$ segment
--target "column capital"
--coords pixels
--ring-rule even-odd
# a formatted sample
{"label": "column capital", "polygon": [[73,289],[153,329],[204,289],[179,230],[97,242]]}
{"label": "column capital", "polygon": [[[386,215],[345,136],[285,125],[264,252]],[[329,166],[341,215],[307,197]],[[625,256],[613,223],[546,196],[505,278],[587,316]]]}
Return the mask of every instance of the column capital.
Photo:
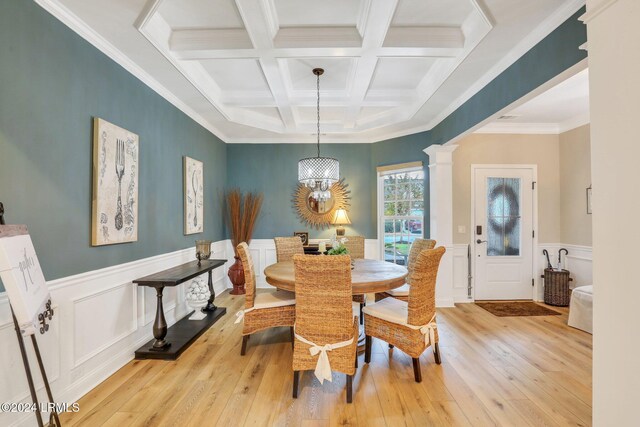
{"label": "column capital", "polygon": [[457,148],[459,146],[454,144],[446,145],[433,144],[422,151],[429,156],[429,165],[431,166],[437,164],[452,164],[452,154]]}

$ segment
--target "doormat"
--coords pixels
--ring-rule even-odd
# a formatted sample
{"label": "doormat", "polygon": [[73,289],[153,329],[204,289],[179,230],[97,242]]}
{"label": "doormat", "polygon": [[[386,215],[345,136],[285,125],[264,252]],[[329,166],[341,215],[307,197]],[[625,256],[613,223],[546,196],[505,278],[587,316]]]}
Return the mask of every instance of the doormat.
{"label": "doormat", "polygon": [[492,314],[499,317],[526,316],[537,316],[558,315],[562,314],[533,302],[524,301],[513,301],[509,302],[475,302],[476,305],[486,310]]}

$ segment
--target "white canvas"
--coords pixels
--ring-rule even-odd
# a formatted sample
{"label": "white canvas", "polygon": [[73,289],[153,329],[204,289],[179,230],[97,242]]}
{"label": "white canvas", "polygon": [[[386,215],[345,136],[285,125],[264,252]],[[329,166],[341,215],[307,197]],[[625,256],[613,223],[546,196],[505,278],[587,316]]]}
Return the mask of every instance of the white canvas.
{"label": "white canvas", "polygon": [[24,335],[30,335],[34,333],[38,322],[38,315],[45,310],[45,304],[50,299],[49,291],[30,237],[27,233],[26,234],[0,238],[0,276],[6,289],[13,310]]}
{"label": "white canvas", "polygon": [[204,231],[204,201],[203,162],[185,156],[183,160],[183,165],[184,175],[183,179],[184,183],[184,234],[189,234],[200,233]]}
{"label": "white canvas", "polygon": [[94,118],[93,173],[92,239],[92,246],[130,242],[137,241],[138,225],[138,144],[139,140],[137,135],[108,122],[102,119]]}

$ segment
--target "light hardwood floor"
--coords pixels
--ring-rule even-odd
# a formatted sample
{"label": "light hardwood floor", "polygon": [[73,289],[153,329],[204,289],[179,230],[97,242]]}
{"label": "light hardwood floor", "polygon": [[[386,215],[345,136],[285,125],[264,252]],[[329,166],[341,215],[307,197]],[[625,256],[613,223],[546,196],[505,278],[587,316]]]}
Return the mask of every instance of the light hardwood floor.
{"label": "light hardwood floor", "polygon": [[288,327],[252,335],[246,356],[240,357],[241,325],[234,325],[234,313],[242,306],[243,298],[224,294],[215,301],[229,310],[227,314],[174,362],[156,361],[132,361],[80,400],[80,412],[65,414],[62,421],[65,426],[183,426],[288,425],[311,426],[334,425],[389,426],[407,425],[506,426],[588,426],[592,420],[592,340],[590,335],[566,326],[567,310],[554,308],[562,312],[561,316],[498,318],[473,304],[460,304],[453,308],[438,309],[438,318],[442,365],[436,365],[429,349],[421,358],[423,383],[414,383],[411,359],[396,349],[390,351],[385,343],[375,340],[371,364],[366,365],[361,354],[354,382],[354,403],[345,404],[345,375],[334,373],[333,382],[321,386],[310,371],[301,377],[299,399],[292,399],[291,350]]}

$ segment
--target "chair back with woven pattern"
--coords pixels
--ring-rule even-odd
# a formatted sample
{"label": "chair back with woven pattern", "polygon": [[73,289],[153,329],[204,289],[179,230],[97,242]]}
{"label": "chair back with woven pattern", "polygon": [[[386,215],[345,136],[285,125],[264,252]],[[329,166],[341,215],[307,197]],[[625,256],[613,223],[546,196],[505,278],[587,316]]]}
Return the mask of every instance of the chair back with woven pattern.
{"label": "chair back with woven pattern", "polygon": [[411,278],[414,267],[418,256],[423,250],[428,249],[432,249],[436,246],[436,241],[431,239],[424,239],[420,238],[415,240],[412,244],[409,254],[407,266],[408,274],[405,282],[411,285]]}
{"label": "chair back with woven pattern", "polygon": [[344,245],[347,249],[349,254],[352,259],[365,259],[365,238],[362,236],[343,236],[347,239]]}
{"label": "chair back with woven pattern", "polygon": [[293,255],[298,254],[304,254],[304,250],[301,238],[297,236],[291,237],[275,237],[274,239],[276,248],[277,262],[288,261],[293,259]]}
{"label": "chair back with woven pattern", "polygon": [[435,313],[435,294],[436,280],[440,261],[446,250],[442,246],[435,249],[421,251],[417,257],[414,268],[411,286],[410,287],[408,301],[408,323],[412,325],[419,326],[425,325],[431,320]]}
{"label": "chair back with woven pattern", "polygon": [[255,281],[255,274],[253,262],[248,246],[245,242],[241,242],[236,248],[239,256],[242,262],[245,281],[245,308],[250,308],[254,306],[256,284]]}
{"label": "chair back with woven pattern", "polygon": [[344,341],[350,339],[353,335],[354,322],[351,298],[352,294],[350,256],[338,256],[295,255],[293,259],[295,269],[296,333],[319,345]]}

